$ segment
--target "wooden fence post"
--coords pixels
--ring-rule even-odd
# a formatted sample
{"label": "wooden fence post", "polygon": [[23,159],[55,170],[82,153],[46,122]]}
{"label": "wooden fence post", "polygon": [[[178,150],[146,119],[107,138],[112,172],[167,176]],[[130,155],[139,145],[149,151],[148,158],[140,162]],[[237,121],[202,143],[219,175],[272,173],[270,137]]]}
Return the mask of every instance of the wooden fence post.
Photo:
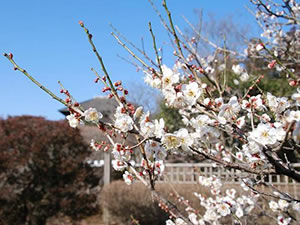
{"label": "wooden fence post", "polygon": [[108,184],[110,183],[111,175],[111,165],[110,154],[109,152],[105,152],[104,155],[104,185]]}

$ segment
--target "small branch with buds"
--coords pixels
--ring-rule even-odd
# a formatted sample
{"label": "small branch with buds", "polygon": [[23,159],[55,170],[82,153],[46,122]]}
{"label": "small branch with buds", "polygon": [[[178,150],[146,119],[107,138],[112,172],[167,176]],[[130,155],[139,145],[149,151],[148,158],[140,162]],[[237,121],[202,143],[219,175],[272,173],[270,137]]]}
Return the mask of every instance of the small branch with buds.
{"label": "small branch with buds", "polygon": [[34,78],[24,69],[18,66],[14,60],[13,59],[13,54],[11,53],[7,54],[7,53],[2,54],[13,64],[14,68],[14,70],[17,70],[21,72],[35,84],[40,88],[54,99],[68,107],[70,106],[62,99],[55,95],[55,94],[40,83]]}

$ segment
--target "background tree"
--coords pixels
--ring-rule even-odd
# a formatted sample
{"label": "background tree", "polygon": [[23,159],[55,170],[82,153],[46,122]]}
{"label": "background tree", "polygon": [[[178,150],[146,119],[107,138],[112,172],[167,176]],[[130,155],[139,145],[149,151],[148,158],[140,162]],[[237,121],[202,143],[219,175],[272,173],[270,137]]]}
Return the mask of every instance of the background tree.
{"label": "background tree", "polygon": [[77,130],[70,128],[68,124],[62,121],[48,121],[41,117],[19,116],[0,120],[0,175],[1,179],[0,188],[0,223],[4,225],[18,224],[41,225],[46,224],[46,219],[59,212],[75,219],[97,212],[97,202],[99,177],[95,175],[95,170],[83,161],[90,154],[90,150]]}

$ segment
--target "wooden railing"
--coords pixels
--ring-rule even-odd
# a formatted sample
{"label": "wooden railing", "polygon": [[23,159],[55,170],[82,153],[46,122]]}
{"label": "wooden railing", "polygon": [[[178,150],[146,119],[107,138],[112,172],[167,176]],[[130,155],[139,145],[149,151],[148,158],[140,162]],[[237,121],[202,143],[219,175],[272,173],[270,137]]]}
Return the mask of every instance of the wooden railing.
{"label": "wooden railing", "polygon": [[[182,183],[198,183],[199,175],[209,177],[215,175],[220,178],[225,182],[229,184],[239,183],[241,178],[244,174],[240,171],[235,169],[226,169],[220,166],[217,166],[212,163],[165,163],[165,170],[162,177],[160,178],[159,182]],[[264,177],[264,181],[274,185],[278,185],[295,184],[300,185],[300,183],[297,183],[289,177],[280,175],[269,175]],[[103,159],[98,161],[88,161],[89,164],[95,167],[101,167],[105,165]],[[297,170],[300,170],[300,163],[296,163],[291,166]]]}
{"label": "wooden railing", "polygon": [[[198,183],[198,179],[200,175],[208,177],[215,175],[221,178],[224,182],[229,183],[239,183],[240,179],[243,175],[240,170],[232,169],[226,169],[222,167],[213,165],[212,163],[166,163],[165,168],[164,175],[162,176],[160,181],[165,181],[173,183]],[[292,184],[297,182],[286,176],[278,175],[269,175],[264,177],[264,181],[273,184],[279,185]],[[297,164],[292,164],[293,168],[300,170],[300,163],[295,163]]]}

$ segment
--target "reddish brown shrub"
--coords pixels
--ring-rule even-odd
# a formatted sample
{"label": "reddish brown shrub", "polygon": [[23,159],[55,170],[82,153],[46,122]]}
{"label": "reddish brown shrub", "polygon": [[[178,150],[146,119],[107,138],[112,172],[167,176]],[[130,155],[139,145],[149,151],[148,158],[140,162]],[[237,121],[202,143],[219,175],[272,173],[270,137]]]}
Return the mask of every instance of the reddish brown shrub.
{"label": "reddish brown shrub", "polygon": [[29,224],[32,225],[44,225],[49,217],[55,215],[59,212],[76,219],[97,212],[97,200],[99,177],[95,176],[94,169],[85,164],[84,160],[90,153],[88,146],[84,143],[82,138],[78,131],[69,127],[65,122],[48,121],[40,117],[23,116],[19,117],[10,117],[7,119],[0,119],[0,220],[0,224],[7,225]]}

